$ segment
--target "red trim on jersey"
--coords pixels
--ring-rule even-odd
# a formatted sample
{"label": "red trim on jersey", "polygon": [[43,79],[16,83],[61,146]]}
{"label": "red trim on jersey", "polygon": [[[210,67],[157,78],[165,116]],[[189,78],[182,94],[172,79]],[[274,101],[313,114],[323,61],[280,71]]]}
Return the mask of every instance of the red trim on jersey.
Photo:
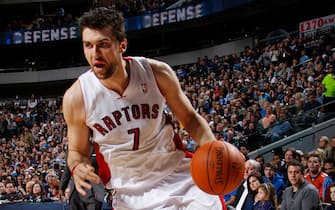
{"label": "red trim on jersey", "polygon": [[173,140],[177,149],[184,151],[185,157],[187,158],[191,158],[193,157],[193,153],[186,150],[183,144],[181,139],[180,139],[179,135],[175,133],[174,136]]}
{"label": "red trim on jersey", "polygon": [[94,147],[96,155],[96,158],[98,166],[98,174],[102,181],[105,186],[110,180],[111,178],[111,175],[109,167],[99,149],[99,145],[96,143],[94,143]]}
{"label": "red trim on jersey", "polygon": [[185,150],[184,153],[186,158],[192,158],[193,157],[193,153]]}
{"label": "red trim on jersey", "polygon": [[134,59],[131,57],[123,57],[123,59],[129,61]]}
{"label": "red trim on jersey", "polygon": [[178,134],[176,133],[175,132],[173,140],[177,149],[184,151],[185,151],[184,145],[183,144]]}
{"label": "red trim on jersey", "polygon": [[223,195],[219,195],[219,198],[221,202],[222,206],[222,210],[227,210],[224,200],[224,199]]}

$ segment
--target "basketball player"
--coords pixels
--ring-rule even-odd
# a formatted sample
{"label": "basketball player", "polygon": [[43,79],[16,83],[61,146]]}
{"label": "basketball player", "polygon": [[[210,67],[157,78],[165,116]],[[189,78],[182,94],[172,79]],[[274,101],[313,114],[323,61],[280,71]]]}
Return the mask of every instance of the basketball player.
{"label": "basketball player", "polygon": [[[91,69],[80,76],[78,80],[66,91],[63,101],[63,109],[68,129],[69,148],[68,163],[78,192],[84,195],[86,190],[92,187],[91,183],[103,182],[107,188],[116,190],[113,200],[115,209],[177,209],[204,210],[225,209],[220,197],[207,194],[200,190],[193,182],[189,172],[190,160],[184,157],[184,151],[177,149],[173,139],[174,133],[171,125],[165,122],[164,110],[167,105],[179,122],[183,124],[190,135],[201,145],[215,139],[205,120],[195,112],[187,97],[183,93],[174,71],[165,63],[155,60],[142,57],[122,57],[127,48],[127,42],[123,17],[117,12],[104,8],[97,8],[81,16],[80,23],[84,53]],[[102,157],[98,162],[100,169],[105,169],[100,177],[95,173],[93,168],[89,163],[89,142],[90,128],[93,132],[93,138]],[[101,159],[107,164],[101,168]]]}

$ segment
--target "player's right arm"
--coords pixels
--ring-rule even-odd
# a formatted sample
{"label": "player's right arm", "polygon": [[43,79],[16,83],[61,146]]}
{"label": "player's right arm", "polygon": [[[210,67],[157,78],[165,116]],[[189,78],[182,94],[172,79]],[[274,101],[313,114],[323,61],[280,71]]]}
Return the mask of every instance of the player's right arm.
{"label": "player's right arm", "polygon": [[79,81],[77,80],[66,92],[63,98],[63,112],[65,120],[67,125],[68,131],[68,157],[67,161],[69,168],[72,173],[75,185],[79,193],[85,195],[85,191],[84,188],[90,189],[91,185],[87,181],[98,183],[100,178],[94,172],[94,168],[90,164],[90,145],[89,141],[90,133],[90,129],[86,126],[85,121],[85,112],[83,98],[81,90]]}

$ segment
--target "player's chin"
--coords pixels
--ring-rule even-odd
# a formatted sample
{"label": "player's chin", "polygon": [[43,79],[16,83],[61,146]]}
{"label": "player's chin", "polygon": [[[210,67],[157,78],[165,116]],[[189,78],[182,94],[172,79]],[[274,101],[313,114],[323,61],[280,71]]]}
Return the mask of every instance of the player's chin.
{"label": "player's chin", "polygon": [[92,68],[92,70],[97,78],[103,80],[101,79],[106,79],[106,75],[105,75],[104,71],[98,70],[94,68]]}
{"label": "player's chin", "polygon": [[112,78],[113,72],[104,71],[98,72],[94,71],[95,76],[99,79],[101,80],[105,80],[110,78],[111,76]]}

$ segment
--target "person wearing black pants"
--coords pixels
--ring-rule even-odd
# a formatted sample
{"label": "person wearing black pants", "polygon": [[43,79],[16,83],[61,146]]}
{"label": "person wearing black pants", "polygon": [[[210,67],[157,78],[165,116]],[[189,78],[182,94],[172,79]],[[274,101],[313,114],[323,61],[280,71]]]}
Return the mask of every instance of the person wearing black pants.
{"label": "person wearing black pants", "polygon": [[[66,166],[62,175],[61,178],[60,190],[61,194],[63,194],[69,185],[70,189],[69,209],[74,210],[78,209],[83,210],[100,210],[102,209],[102,205],[104,193],[104,187],[102,184],[96,185],[98,184],[91,183],[92,185],[92,189],[90,190],[86,190],[86,195],[84,196],[79,193],[78,192],[75,187],[73,180],[71,177],[71,172],[67,164],[66,162]],[[93,167],[94,165],[95,171],[96,172],[98,172],[98,166],[94,149],[93,143],[92,142],[90,150],[91,158],[91,163]]]}

